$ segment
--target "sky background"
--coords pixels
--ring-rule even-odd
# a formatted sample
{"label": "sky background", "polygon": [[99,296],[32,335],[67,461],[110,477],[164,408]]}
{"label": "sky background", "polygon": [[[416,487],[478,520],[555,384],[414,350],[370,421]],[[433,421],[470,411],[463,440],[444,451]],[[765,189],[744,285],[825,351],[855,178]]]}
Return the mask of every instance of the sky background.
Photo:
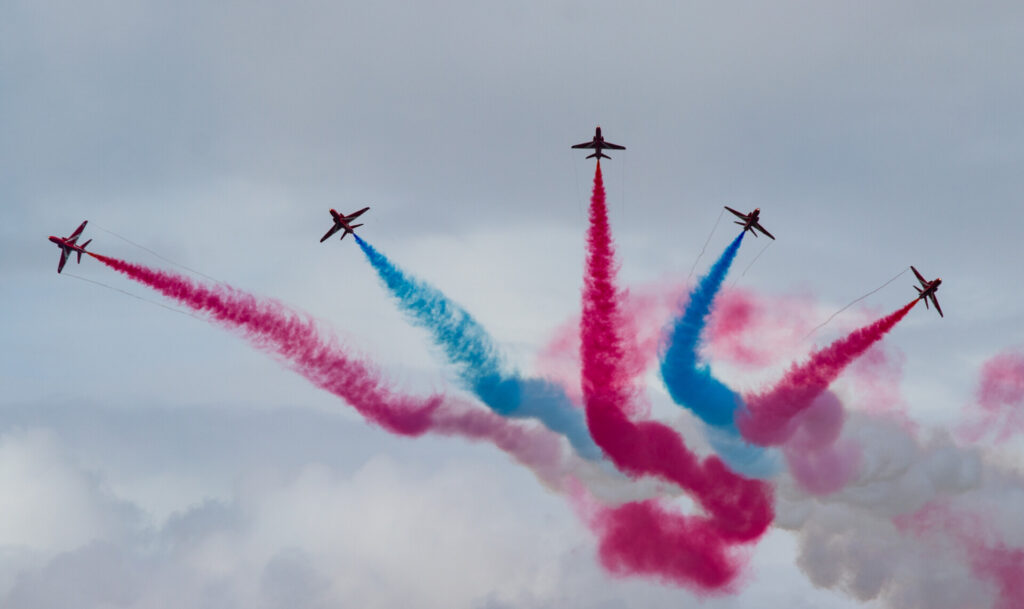
{"label": "sky background", "polygon": [[[193,269],[308,312],[327,323],[406,391],[457,390],[423,332],[407,324],[352,241],[320,243],[332,207],[348,212],[370,204],[361,235],[401,266],[441,289],[472,312],[527,370],[548,338],[579,309],[587,203],[594,164],[568,146],[588,139],[598,123],[609,140],[629,147],[603,165],[623,284],[638,286],[684,282],[723,205],[762,209],[763,224],[778,238],[738,284],[768,295],[812,295],[827,313],[879,286],[911,264],[942,283],[944,317],[916,308],[886,341],[903,359],[902,391],[912,417],[926,426],[949,427],[972,398],[980,364],[995,353],[1024,345],[1024,267],[1020,266],[1024,181],[1024,9],[1015,3],[868,2],[839,6],[808,2],[667,4],[662,2],[428,3],[366,2],[11,2],[0,7],[0,387],[0,606],[122,606],[259,607],[632,607],[697,605],[692,593],[646,580],[613,578],[597,565],[594,540],[566,503],[494,448],[446,438],[398,439],[367,425],[346,405],[215,326],[74,278],[72,274],[163,302],[89,259],[55,274],[58,252],[44,237],[68,234],[85,218],[97,252],[155,266],[168,264],[116,234]],[[794,540],[777,530],[759,545],[740,594],[702,602],[702,607],[863,607],[839,592],[814,589],[795,563]],[[862,302],[871,313],[894,310],[914,296],[910,273]],[[702,271],[733,236],[723,219],[697,269]],[[746,267],[763,245],[750,239],[735,267]],[[762,379],[729,377],[736,389],[754,389]]]}

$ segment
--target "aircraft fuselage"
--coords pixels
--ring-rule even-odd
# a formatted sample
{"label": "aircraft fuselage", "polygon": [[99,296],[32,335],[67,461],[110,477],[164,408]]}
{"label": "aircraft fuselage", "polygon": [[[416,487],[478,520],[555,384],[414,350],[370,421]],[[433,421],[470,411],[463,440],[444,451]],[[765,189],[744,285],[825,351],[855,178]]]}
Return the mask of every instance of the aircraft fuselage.
{"label": "aircraft fuselage", "polygon": [[68,241],[67,239],[54,236],[49,236],[49,240],[63,249],[69,251],[79,251],[83,252],[85,251],[82,247]]}
{"label": "aircraft fuselage", "polygon": [[937,289],[941,284],[942,280],[940,279],[935,279],[925,285],[920,294],[920,298],[924,299],[925,298],[935,293]]}

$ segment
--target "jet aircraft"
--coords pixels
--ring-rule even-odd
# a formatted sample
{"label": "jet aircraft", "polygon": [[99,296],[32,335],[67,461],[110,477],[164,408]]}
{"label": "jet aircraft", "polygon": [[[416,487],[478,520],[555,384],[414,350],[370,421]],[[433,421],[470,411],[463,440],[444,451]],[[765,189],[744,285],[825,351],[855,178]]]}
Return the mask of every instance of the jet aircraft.
{"label": "jet aircraft", "polygon": [[942,282],[941,277],[930,281],[925,280],[915,267],[911,266],[911,269],[921,284],[921,287],[914,286],[919,294],[918,298],[924,300],[927,309],[929,297],[934,305],[940,317],[944,317],[935,293]]}
{"label": "jet aircraft", "polygon": [[347,234],[354,233],[354,229],[364,224],[351,224],[349,223],[367,211],[369,207],[364,208],[348,215],[339,214],[336,210],[330,208],[330,212],[334,220],[334,224],[320,240],[321,244],[339,230],[345,229],[340,239],[344,239]]}
{"label": "jet aircraft", "polygon": [[595,149],[594,153],[587,156],[586,158],[605,158],[610,159],[612,158],[602,153],[603,149],[625,150],[625,147],[608,142],[603,138],[600,126],[596,126],[594,138],[590,141],[574,145],[570,148],[577,149]]}
{"label": "jet aircraft", "polygon": [[758,236],[757,232],[758,230],[773,240],[775,240],[774,236],[769,233],[759,222],[759,208],[755,208],[750,214],[744,214],[725,205],[724,208],[743,220],[741,221],[734,221],[735,224],[743,226],[744,231],[750,231],[756,237]]}
{"label": "jet aircraft", "polygon": [[83,221],[79,227],[68,237],[64,238],[50,235],[49,240],[58,246],[61,250],[61,255],[57,271],[60,274],[72,252],[78,252],[77,261],[80,264],[82,254],[86,252],[85,247],[92,241],[90,239],[81,245],[77,245],[77,240],[81,235],[88,221]]}

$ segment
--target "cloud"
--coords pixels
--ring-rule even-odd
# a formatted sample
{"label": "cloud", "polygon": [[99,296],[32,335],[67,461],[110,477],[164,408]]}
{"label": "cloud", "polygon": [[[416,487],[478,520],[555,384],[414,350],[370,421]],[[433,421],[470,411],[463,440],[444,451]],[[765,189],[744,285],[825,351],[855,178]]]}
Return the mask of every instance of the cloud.
{"label": "cloud", "polygon": [[0,547],[26,549],[43,556],[49,556],[78,547],[95,539],[120,537],[126,527],[137,526],[141,514],[134,506],[116,499],[95,475],[75,465],[61,449],[57,435],[44,429],[34,428],[13,431],[0,435],[0,485],[4,498],[0,505]]}
{"label": "cloud", "polygon": [[[123,606],[144,609],[166,606],[169,598],[182,606],[275,608],[292,603],[315,607],[354,603],[369,607],[435,607],[500,605],[530,609],[574,604],[581,607],[678,605],[693,601],[690,593],[644,580],[610,578],[597,562],[597,545],[561,497],[543,491],[534,477],[493,448],[441,438],[406,443],[337,417],[305,411],[239,413],[236,409],[212,406],[192,412],[87,407],[26,408],[20,426],[0,430],[0,494],[11,497],[31,475],[45,475],[37,485],[61,501],[24,507],[26,526],[13,546],[9,534],[0,545],[0,607],[34,608]],[[763,552],[754,552],[755,578],[747,592],[797,607],[848,606],[841,598],[811,590],[792,569],[792,544],[770,535]],[[704,603],[714,609],[742,606],[739,599],[724,598]],[[154,493],[148,481],[176,481],[169,493]]]}

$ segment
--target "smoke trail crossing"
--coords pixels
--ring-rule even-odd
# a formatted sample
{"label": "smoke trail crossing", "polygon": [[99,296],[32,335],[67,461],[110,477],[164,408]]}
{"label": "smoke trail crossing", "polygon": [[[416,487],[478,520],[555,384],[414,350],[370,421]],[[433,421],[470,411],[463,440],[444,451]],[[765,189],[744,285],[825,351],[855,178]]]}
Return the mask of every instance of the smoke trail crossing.
{"label": "smoke trail crossing", "polygon": [[157,270],[89,252],[92,256],[111,268],[185,306],[204,318],[241,333],[250,343],[288,363],[290,367],[315,385],[345,400],[370,421],[395,434],[409,436],[418,436],[428,432],[490,442],[530,469],[550,488],[561,489],[570,470],[578,467],[571,458],[566,458],[557,436],[541,428],[520,426],[492,412],[480,410],[473,405],[437,395],[422,398],[398,394],[388,388],[370,364],[348,355],[333,335],[325,338],[314,320],[274,300],[259,298],[221,283],[208,287],[171,272]]}
{"label": "smoke trail crossing", "polygon": [[409,276],[364,240],[356,236],[356,240],[370,263],[401,308],[414,323],[430,332],[435,343],[442,348],[449,361],[455,365],[462,382],[490,408],[502,416],[517,418],[537,418],[548,428],[565,436],[580,456],[591,460],[602,458],[600,450],[590,437],[582,413],[556,385],[543,379],[523,378],[513,372],[506,372],[506,366],[494,341],[486,331],[466,310],[429,284]]}
{"label": "smoke trail crossing", "polygon": [[[729,545],[756,540],[768,527],[772,518],[771,494],[769,485],[737,476],[715,456],[701,460],[687,448],[675,430],[654,421],[633,422],[626,414],[636,391],[625,366],[619,293],[615,285],[615,264],[601,171],[597,164],[591,201],[581,327],[582,384],[588,425],[596,442],[621,470],[637,476],[651,473],[673,482],[690,492],[710,516],[685,516],[668,511],[655,502],[634,502],[606,512],[606,517],[590,521],[592,527],[601,537],[602,562],[622,573],[645,574],[704,592],[721,591],[737,578],[742,560],[728,551]],[[678,545],[679,535],[660,534],[683,531],[693,543]],[[639,538],[624,532],[646,530]]]}

